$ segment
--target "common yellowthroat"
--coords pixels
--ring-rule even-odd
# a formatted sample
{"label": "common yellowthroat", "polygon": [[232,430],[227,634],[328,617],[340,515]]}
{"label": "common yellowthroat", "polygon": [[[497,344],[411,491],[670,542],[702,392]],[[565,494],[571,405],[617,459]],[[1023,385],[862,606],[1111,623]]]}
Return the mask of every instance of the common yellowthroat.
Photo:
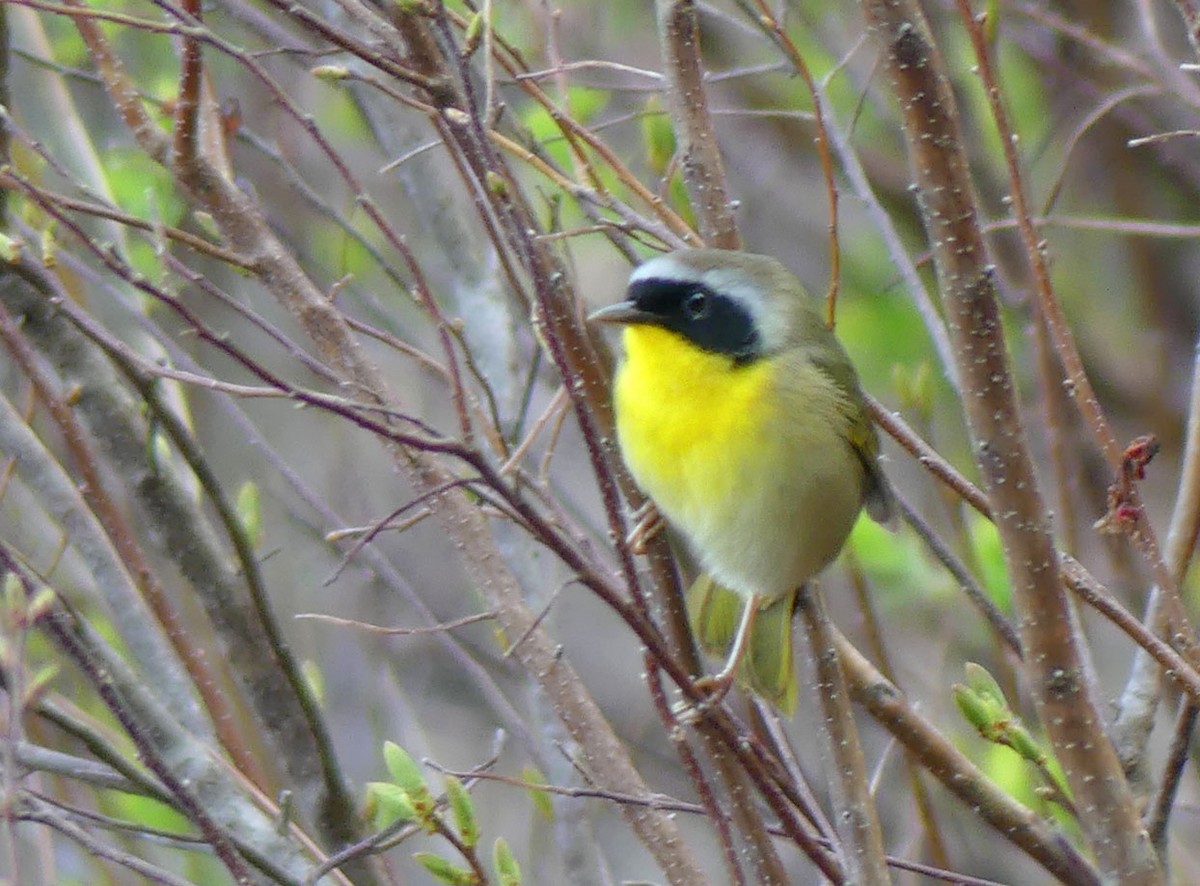
{"label": "common yellowthroat", "polygon": [[863,505],[875,520],[887,521],[894,506],[890,487],[877,462],[879,444],[851,360],[823,320],[821,306],[779,262],[767,256],[717,249],[688,249],[652,258],[632,272],[626,299],[591,314],[592,321],[623,324],[624,357],[616,375],[614,400],[619,450],[633,477],[665,518],[685,536],[705,572],[687,593],[693,635],[708,653],[728,658],[721,672],[705,681],[717,697],[736,679],[790,715],[798,694],[793,667],[791,621],[799,588],[837,557]]}

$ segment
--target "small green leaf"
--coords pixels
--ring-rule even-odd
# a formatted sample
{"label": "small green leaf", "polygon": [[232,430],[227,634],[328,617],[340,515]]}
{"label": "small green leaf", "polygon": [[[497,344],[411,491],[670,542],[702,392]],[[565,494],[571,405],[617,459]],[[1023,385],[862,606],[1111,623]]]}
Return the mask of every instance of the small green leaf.
{"label": "small green leaf", "polygon": [[240,521],[253,548],[257,550],[261,545],[263,536],[260,493],[258,485],[252,481],[246,481],[239,489],[237,494],[235,508]]}
{"label": "small green leaf", "polygon": [[48,692],[53,682],[59,674],[59,668],[53,664],[48,664],[28,678],[24,687],[22,706],[28,706],[34,704]]}
{"label": "small green leaf", "polygon": [[446,791],[449,805],[453,814],[458,834],[464,845],[471,849],[478,844],[480,834],[472,797],[459,779],[451,775],[446,777]]}
{"label": "small green leaf", "polygon": [[417,852],[412,856],[425,867],[438,880],[451,886],[475,886],[478,881],[472,872],[464,868],[458,867],[440,856],[427,852]]}
{"label": "small green leaf", "polygon": [[486,184],[489,192],[498,197],[503,198],[508,196],[510,192],[507,180],[499,174],[489,169],[486,173]]}
{"label": "small green leaf", "polygon": [[998,682],[984,667],[974,662],[967,662],[964,667],[966,684],[975,694],[992,703],[1000,709],[1007,711],[1009,707],[1007,700]]}
{"label": "small green leaf", "polygon": [[319,706],[324,706],[325,698],[325,687],[323,673],[316,662],[306,659],[301,664],[301,671],[313,698]]}
{"label": "small green leaf", "polygon": [[27,624],[31,625],[35,624],[51,614],[57,601],[57,594],[52,588],[42,587],[27,604],[25,612],[25,619]]}
{"label": "small green leaf", "polygon": [[410,792],[417,790],[427,789],[424,778],[417,764],[405,750],[393,742],[386,740],[383,751],[385,763],[389,772],[395,783]]}
{"label": "small green leaf", "polygon": [[501,837],[495,841],[493,853],[494,865],[499,886],[521,886],[521,875],[519,866],[510,848],[505,840]]}
{"label": "small green leaf", "polygon": [[7,628],[17,628],[23,626],[26,616],[28,606],[25,595],[24,585],[17,574],[10,571],[5,574],[3,590],[4,600],[3,625]]}
{"label": "small green leaf", "polygon": [[12,237],[0,232],[0,259],[8,263],[15,263],[20,260],[21,252],[25,242],[19,237]]}
{"label": "small green leaf", "polygon": [[407,752],[395,743],[389,741],[384,743],[384,757],[388,770],[396,784],[405,790],[415,810],[418,819],[426,830],[432,830],[432,817],[436,807],[436,802],[426,783],[420,768]]}
{"label": "small green leaf", "polygon": [[460,53],[464,59],[471,56],[481,43],[487,20],[482,10],[475,13],[469,20],[464,33],[463,47]]}
{"label": "small green leaf", "polygon": [[[546,792],[530,787],[529,794],[534,806],[547,820],[554,821],[554,811],[552,801]],[[532,767],[523,767],[522,774],[523,780],[533,785],[545,784],[545,779],[541,773]]]}
{"label": "small green leaf", "polygon": [[1030,762],[1041,765],[1048,759],[1045,751],[1024,726],[1017,722],[1010,722],[1004,731],[1002,743],[1006,744],[1019,754],[1022,758]]}
{"label": "small green leaf", "polygon": [[56,238],[57,219],[51,219],[41,234],[41,259],[44,266],[49,269],[57,267],[58,244]]}
{"label": "small green leaf", "polygon": [[389,782],[369,782],[366,786],[366,800],[364,815],[376,828],[381,830],[390,826],[397,821],[413,821],[416,817],[416,812],[406,791],[402,788]]}
{"label": "small green leaf", "polygon": [[315,77],[330,82],[337,82],[349,78],[350,72],[348,68],[338,65],[320,65],[312,68],[309,72]]}
{"label": "small green leaf", "polygon": [[658,175],[664,174],[676,151],[677,144],[671,119],[664,110],[661,98],[657,95],[652,95],[646,102],[641,118],[642,138],[648,166]]}
{"label": "small green leaf", "polygon": [[956,684],[951,688],[954,700],[964,718],[982,734],[986,735],[992,723],[992,709],[975,693],[968,687],[962,684]]}

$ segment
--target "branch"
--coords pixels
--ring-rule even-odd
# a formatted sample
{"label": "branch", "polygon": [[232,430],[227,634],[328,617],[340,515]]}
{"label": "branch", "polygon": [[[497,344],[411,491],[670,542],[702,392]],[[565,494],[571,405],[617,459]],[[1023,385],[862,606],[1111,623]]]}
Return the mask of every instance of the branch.
{"label": "branch", "polygon": [[944,736],[915,711],[898,688],[881,674],[839,632],[834,639],[851,696],[903,745],[907,753],[972,811],[993,827],[997,833],[1014,844],[1063,882],[1075,886],[1099,886],[1101,879],[1098,872],[1064,837],[1033,811],[1022,805],[994,783]]}
{"label": "branch", "polygon": [[1039,713],[1074,794],[1084,832],[1107,878],[1130,884],[1160,884],[1163,878],[1092,694],[1066,594],[1057,579],[1057,555],[1030,458],[1007,357],[995,291],[995,270],[986,253],[954,98],[922,11],[914,0],[863,0],[863,10],[883,44],[886,66],[899,102],[927,234],[931,244],[963,389],[964,405],[978,463],[1004,550],[1025,649],[1024,665]]}
{"label": "branch", "polygon": [[[63,653],[77,665],[130,738],[144,763],[171,794],[180,811],[197,826],[204,838],[238,882],[251,882],[246,858],[283,883],[298,883],[311,862],[292,840],[276,832],[276,824],[256,806],[231,777],[226,764],[208,746],[180,724],[114,650],[89,625],[69,610],[55,593],[53,608],[40,624]],[[18,577],[27,598],[32,599],[46,587],[26,571],[8,546],[0,544],[0,565]]]}
{"label": "branch", "polygon": [[656,0],[660,43],[664,66],[666,103],[675,127],[683,177],[696,213],[702,238],[711,247],[737,249],[742,246],[727,189],[727,179],[708,108],[700,57],[700,33],[695,0]]}
{"label": "branch", "polygon": [[810,656],[816,671],[814,684],[821,712],[817,728],[825,740],[825,754],[832,766],[826,777],[829,788],[833,819],[840,839],[839,854],[847,881],[865,886],[883,886],[889,882],[882,836],[875,805],[871,796],[864,758],[836,645],[836,630],[829,620],[818,588],[811,585],[801,589],[797,603],[807,634]]}

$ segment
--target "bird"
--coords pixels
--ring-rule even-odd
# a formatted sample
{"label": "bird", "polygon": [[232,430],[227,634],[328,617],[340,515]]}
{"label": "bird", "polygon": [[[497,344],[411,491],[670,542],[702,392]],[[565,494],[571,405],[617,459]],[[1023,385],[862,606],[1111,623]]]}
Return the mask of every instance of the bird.
{"label": "bird", "polygon": [[590,314],[589,321],[622,326],[622,353],[615,376],[613,399],[618,450],[634,481],[662,516],[686,540],[702,571],[687,593],[689,621],[696,641],[709,655],[726,657],[722,670],[697,682],[715,702],[737,681],[790,717],[797,702],[791,623],[801,589],[836,558],[863,508],[878,522],[889,523],[895,506],[892,489],[879,464],[879,441],[852,361],[823,318],[822,306],[781,263],[772,257],[734,250],[690,248],[654,256],[633,269],[625,298]]}

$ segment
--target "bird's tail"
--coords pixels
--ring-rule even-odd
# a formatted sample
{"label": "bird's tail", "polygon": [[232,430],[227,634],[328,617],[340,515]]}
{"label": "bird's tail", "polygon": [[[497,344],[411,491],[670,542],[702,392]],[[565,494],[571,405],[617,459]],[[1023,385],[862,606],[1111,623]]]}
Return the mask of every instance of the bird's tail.
{"label": "bird's tail", "polygon": [[[773,705],[785,716],[790,717],[796,708],[798,689],[793,663],[792,620],[797,594],[793,592],[777,598],[761,608],[752,626],[747,648],[736,672],[738,683]],[[724,659],[728,657],[747,602],[745,598],[719,584],[705,573],[693,583],[687,594],[688,615],[694,637],[706,654]]]}

